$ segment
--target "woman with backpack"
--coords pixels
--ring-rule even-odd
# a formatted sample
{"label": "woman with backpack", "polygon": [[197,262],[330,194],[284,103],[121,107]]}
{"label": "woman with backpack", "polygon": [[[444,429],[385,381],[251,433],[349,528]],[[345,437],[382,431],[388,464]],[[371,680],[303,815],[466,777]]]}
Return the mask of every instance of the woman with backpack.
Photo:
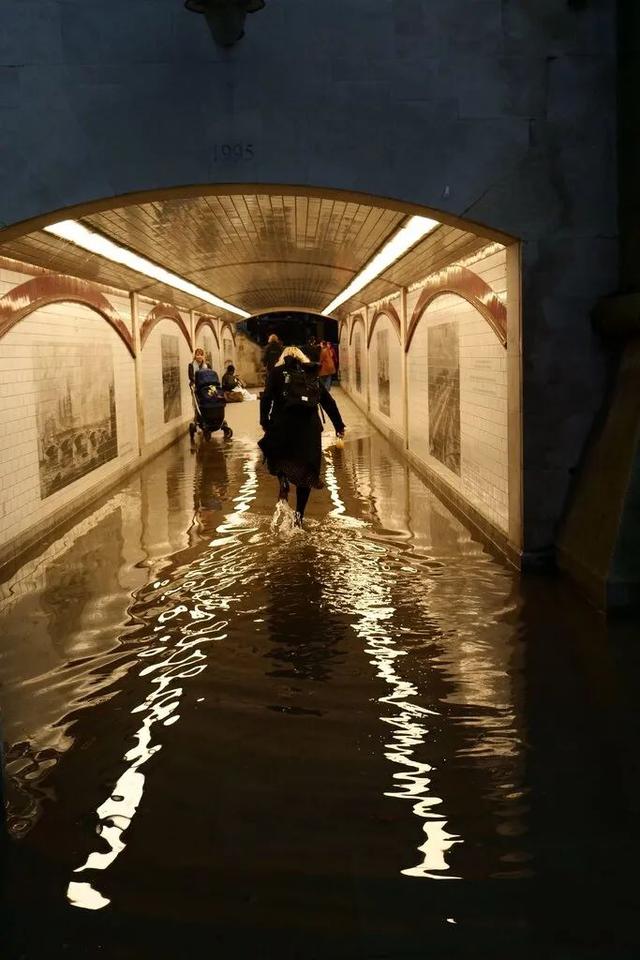
{"label": "woman with backpack", "polygon": [[288,499],[290,482],[296,486],[296,501],[295,524],[301,526],[311,489],[324,487],[320,478],[322,425],[319,414],[319,407],[326,412],[339,438],[343,436],[345,427],[335,401],[318,378],[318,364],[310,362],[304,353],[296,347],[286,347],[270,375],[260,401],[260,422],[265,434],[259,443],[270,473],[280,480],[279,499]]}

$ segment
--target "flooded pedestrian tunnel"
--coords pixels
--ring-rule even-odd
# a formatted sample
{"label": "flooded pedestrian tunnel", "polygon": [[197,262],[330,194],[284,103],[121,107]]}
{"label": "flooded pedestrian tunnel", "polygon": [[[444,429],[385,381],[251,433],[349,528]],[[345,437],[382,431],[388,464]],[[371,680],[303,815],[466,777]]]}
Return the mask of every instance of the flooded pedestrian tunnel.
{"label": "flooded pedestrian tunnel", "polygon": [[[226,189],[199,196],[172,195],[77,211],[6,239],[0,250],[0,329],[3,370],[3,581],[0,593],[0,667],[6,803],[4,931],[9,956],[192,957],[205,950],[223,956],[324,958],[522,956],[622,958],[635,955],[635,851],[629,832],[637,814],[637,621],[607,622],[566,580],[521,575],[522,559],[548,537],[538,503],[524,495],[519,242],[516,238],[404,204],[319,191]],[[276,484],[261,461],[258,402],[228,403],[226,416],[234,438],[188,436],[192,410],[186,368],[199,345],[218,371],[231,360],[256,395],[262,387],[261,346],[248,321],[264,313],[290,324],[290,342],[300,341],[297,317],[334,318],[340,377],[332,391],[348,429],[342,446],[327,421],[323,434],[323,490],[313,491],[303,530],[293,527],[291,510],[276,507]],[[374,272],[375,260],[410,230],[408,245]]]}

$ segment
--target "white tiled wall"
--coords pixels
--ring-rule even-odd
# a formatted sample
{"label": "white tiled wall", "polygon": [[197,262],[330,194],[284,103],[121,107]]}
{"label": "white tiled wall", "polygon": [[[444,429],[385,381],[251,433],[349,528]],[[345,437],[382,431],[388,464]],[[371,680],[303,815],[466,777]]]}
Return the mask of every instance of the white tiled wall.
{"label": "white tiled wall", "polygon": [[[87,491],[138,457],[135,381],[133,359],[117,334],[103,318],[88,308],[74,303],[61,303],[41,308],[18,323],[0,342],[0,543],[5,543],[52,517],[71,499]],[[36,361],[39,353],[50,345],[77,347],[82,344],[102,346],[112,361],[117,421],[117,456],[54,493],[42,499],[39,471],[37,408],[42,386]],[[77,350],[69,350],[69,363],[78,363]]]}
{"label": "white tiled wall", "polygon": [[123,292],[119,293],[110,290],[108,293],[103,290],[102,291],[111,304],[116,310],[119,316],[129,333],[133,335],[133,327],[131,309],[131,301],[129,295]]}
{"label": "white tiled wall", "polygon": [[[487,323],[471,304],[456,295],[439,297],[427,308],[413,338],[408,355],[409,425],[409,449],[462,493],[481,512],[503,529],[507,528],[508,516],[507,397],[506,352]],[[461,472],[459,477],[429,454],[429,420],[427,371],[428,355],[427,348],[429,327],[450,321],[458,324],[460,359],[460,404]]]}
{"label": "white tiled wall", "polygon": [[[372,414],[388,424],[397,432],[401,432],[403,428],[403,403],[401,389],[402,354],[400,341],[396,328],[386,316],[382,316],[377,321],[374,328],[369,351],[370,402]],[[378,392],[378,335],[382,332],[386,332],[389,362],[390,398],[390,413],[387,417],[380,408]]]}
{"label": "white tiled wall", "polygon": [[[169,319],[162,319],[156,324],[144,345],[142,352],[142,359],[144,406],[145,442],[152,443],[169,430],[190,419],[192,414],[192,404],[188,376],[188,365],[192,358],[192,352],[182,332],[175,322]],[[161,344],[163,334],[178,338],[179,347],[181,382],[181,414],[172,421],[165,422],[164,415],[163,383],[162,376],[162,353]]]}
{"label": "white tiled wall", "polygon": [[[502,530],[508,530],[507,374],[506,351],[487,322],[469,302],[456,295],[445,295],[435,299],[425,311],[413,337],[407,359],[409,449],[457,490],[481,513]],[[429,454],[428,363],[427,347],[429,326],[453,322],[458,325],[460,360],[460,418],[461,452],[460,477]],[[473,264],[472,268],[504,299],[506,289],[506,256],[503,249]],[[408,296],[409,317],[421,293],[418,288]]]}
{"label": "white tiled wall", "polygon": [[33,279],[33,274],[22,273],[19,269],[15,271],[0,268],[0,297],[2,297],[15,287]]}
{"label": "white tiled wall", "polygon": [[[502,530],[508,531],[508,483],[507,376],[506,351],[488,323],[468,301],[456,295],[445,295],[435,299],[426,310],[414,334],[407,358],[408,424],[409,450],[436,472],[480,513]],[[460,476],[429,454],[428,328],[441,323],[457,323],[460,357]],[[369,365],[370,413],[382,423],[389,423],[395,431],[402,432],[401,347],[391,322],[381,317],[376,323],[368,355]],[[506,303],[506,251],[496,243],[478,253],[465,266],[484,279],[499,298]],[[377,331],[381,329],[389,329],[391,396],[391,418],[385,418],[378,409],[377,382]],[[411,317],[428,276],[409,290],[407,297],[407,319]],[[348,392],[355,394],[353,370],[355,329],[348,352],[351,375],[342,381]]]}

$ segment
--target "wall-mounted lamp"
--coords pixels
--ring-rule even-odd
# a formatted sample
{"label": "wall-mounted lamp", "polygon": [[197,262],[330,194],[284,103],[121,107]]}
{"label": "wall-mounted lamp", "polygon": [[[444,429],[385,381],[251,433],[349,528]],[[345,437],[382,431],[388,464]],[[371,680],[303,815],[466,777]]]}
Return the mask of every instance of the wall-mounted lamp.
{"label": "wall-mounted lamp", "polygon": [[232,45],[242,38],[244,34],[244,24],[247,13],[255,12],[264,8],[266,0],[185,0],[185,8],[193,12],[204,14],[215,42],[220,46],[227,47]]}

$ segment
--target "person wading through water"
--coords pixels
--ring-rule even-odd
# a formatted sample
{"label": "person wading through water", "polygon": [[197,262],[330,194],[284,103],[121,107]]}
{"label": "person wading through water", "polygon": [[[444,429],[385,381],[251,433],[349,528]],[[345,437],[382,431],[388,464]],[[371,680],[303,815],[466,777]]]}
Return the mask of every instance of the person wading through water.
{"label": "person wading through water", "polygon": [[295,525],[301,527],[311,488],[319,489],[324,486],[320,478],[322,428],[318,406],[326,412],[339,438],[344,435],[345,427],[336,403],[318,378],[318,364],[309,362],[307,356],[296,347],[286,347],[270,375],[260,401],[260,423],[265,433],[259,443],[270,473],[280,480],[279,500],[288,500],[289,483],[296,485],[296,498]]}

